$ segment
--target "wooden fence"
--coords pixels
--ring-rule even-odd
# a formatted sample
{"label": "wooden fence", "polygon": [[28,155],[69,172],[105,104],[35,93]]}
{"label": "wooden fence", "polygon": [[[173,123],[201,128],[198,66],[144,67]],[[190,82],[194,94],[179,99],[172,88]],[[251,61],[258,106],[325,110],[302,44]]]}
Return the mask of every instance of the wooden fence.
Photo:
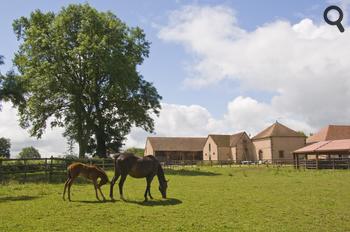
{"label": "wooden fence", "polygon": [[[15,175],[20,176],[22,181],[26,183],[28,175],[39,174],[46,180],[50,182],[55,175],[65,175],[68,166],[74,162],[80,162],[101,167],[105,170],[113,170],[114,166],[113,158],[101,159],[70,159],[50,157],[52,158],[28,159],[0,159],[0,182],[7,178]],[[186,166],[211,166],[222,167],[227,166],[231,167],[236,166],[258,166],[275,167],[292,166],[295,162],[292,160],[282,159],[284,160],[275,160],[249,161],[237,162],[233,160],[225,161],[212,161],[180,160],[161,162],[162,166],[166,169],[180,169]]]}
{"label": "wooden fence", "polygon": [[350,159],[348,158],[333,158],[329,159],[306,159],[298,160],[295,164],[295,166],[298,168],[313,169],[350,169]]}
{"label": "wooden fence", "polygon": [[63,175],[66,171],[69,165],[74,162],[80,162],[92,165],[92,164],[100,167],[106,170],[112,170],[114,167],[113,159],[109,158],[110,159],[69,159],[50,157],[52,158],[27,159],[0,159],[0,181],[12,175],[21,175],[23,182],[26,182],[28,175],[35,173],[43,175],[46,179],[50,182],[54,174],[59,174]]}

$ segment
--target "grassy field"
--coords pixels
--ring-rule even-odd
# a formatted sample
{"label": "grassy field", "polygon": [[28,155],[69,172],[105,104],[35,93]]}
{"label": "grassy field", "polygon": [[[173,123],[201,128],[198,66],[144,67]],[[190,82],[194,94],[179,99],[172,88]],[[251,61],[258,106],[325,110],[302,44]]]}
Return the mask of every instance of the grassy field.
{"label": "grassy field", "polygon": [[[0,185],[0,231],[134,231],[262,231],[350,231],[350,171],[321,170],[297,171],[291,168],[241,167],[230,167],[219,168],[201,167],[182,170],[168,170],[166,176],[170,179],[167,200],[161,200],[161,196],[157,189],[158,181],[154,180],[152,190],[155,199],[147,203],[142,203],[145,184],[145,180],[135,179],[128,177],[124,187],[126,201],[121,201],[100,203],[96,201],[92,184],[81,182],[72,187],[72,202],[62,200],[63,183],[50,184],[42,183],[33,183],[19,184],[14,181],[4,185]],[[109,186],[103,186],[103,191],[108,197]],[[115,193],[119,192],[116,184]]]}

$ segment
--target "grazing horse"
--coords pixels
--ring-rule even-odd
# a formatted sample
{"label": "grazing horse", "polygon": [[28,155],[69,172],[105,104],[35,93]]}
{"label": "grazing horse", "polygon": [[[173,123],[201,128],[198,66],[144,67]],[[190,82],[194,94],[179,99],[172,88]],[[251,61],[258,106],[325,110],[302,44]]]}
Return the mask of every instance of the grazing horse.
{"label": "grazing horse", "polygon": [[[72,184],[75,179],[76,178],[80,175],[88,179],[92,180],[92,181],[94,185],[96,196],[96,198],[100,201],[97,190],[98,189],[104,201],[106,200],[102,192],[100,187],[108,182],[108,177],[105,172],[105,171],[100,168],[96,166],[92,166],[77,162],[77,163],[70,164],[67,169],[68,173],[68,178],[66,182],[65,183],[63,195],[63,200],[65,200],[65,195],[67,187],[68,187],[68,197],[69,201],[71,201],[70,194],[70,189]],[[99,177],[101,179],[99,183],[96,182]]]}
{"label": "grazing horse", "polygon": [[165,178],[163,170],[159,162],[153,155],[145,156],[141,158],[131,153],[122,153],[114,156],[115,173],[110,185],[110,197],[113,201],[113,188],[115,183],[121,175],[119,183],[119,188],[120,198],[124,200],[123,193],[123,185],[128,174],[129,175],[135,178],[146,178],[147,184],[146,189],[144,194],[145,202],[148,200],[147,195],[152,199],[151,193],[150,191],[151,183],[155,175],[157,175],[159,183],[159,190],[161,193],[163,198],[166,198],[167,185],[167,181]]}

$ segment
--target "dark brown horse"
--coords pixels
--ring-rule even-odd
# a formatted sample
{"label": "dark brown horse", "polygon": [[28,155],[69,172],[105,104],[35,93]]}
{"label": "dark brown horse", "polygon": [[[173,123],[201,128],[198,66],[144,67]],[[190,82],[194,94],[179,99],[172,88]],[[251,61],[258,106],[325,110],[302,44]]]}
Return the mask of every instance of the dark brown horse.
{"label": "dark brown horse", "polygon": [[110,189],[110,197],[113,201],[113,188],[115,183],[121,175],[119,183],[119,188],[120,198],[124,200],[123,193],[123,185],[128,174],[129,175],[135,178],[146,178],[147,186],[144,195],[146,201],[148,200],[147,195],[152,199],[153,199],[150,191],[151,183],[155,175],[157,175],[159,183],[159,190],[161,193],[163,198],[166,198],[167,185],[167,181],[165,178],[163,170],[158,160],[153,156],[145,156],[141,158],[131,153],[122,153],[114,156],[115,162],[115,174],[111,182]]}

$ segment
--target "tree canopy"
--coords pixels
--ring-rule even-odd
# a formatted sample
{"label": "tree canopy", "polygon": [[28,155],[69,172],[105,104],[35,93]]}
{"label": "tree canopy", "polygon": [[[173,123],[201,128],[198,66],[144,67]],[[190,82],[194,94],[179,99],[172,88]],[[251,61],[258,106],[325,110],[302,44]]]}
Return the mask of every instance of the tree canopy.
{"label": "tree canopy", "polygon": [[105,157],[107,148],[118,151],[132,126],[140,127],[151,133],[154,129],[153,115],[159,115],[161,97],[152,83],[146,81],[137,69],[148,55],[150,43],[146,39],[143,30],[137,27],[133,28],[129,27],[110,12],[99,12],[87,4],[83,5],[70,5],[56,14],[52,12],[44,13],[39,10],[33,11],[29,17],[22,17],[14,21],[13,26],[14,31],[20,43],[20,47],[14,58],[14,63],[21,75],[12,77],[17,85],[21,86],[23,100],[15,102],[19,109],[20,125],[24,128],[29,128],[31,136],[41,137],[48,123],[53,127],[65,127],[65,137],[79,143],[79,156],[82,157],[88,150],[95,153],[101,157]]}
{"label": "tree canopy", "polygon": [[35,148],[31,146],[30,147],[26,147],[22,149],[20,153],[18,155],[19,158],[41,158],[41,156],[38,150]]}
{"label": "tree canopy", "polygon": [[9,139],[2,137],[0,139],[0,157],[10,158],[10,152],[11,144],[10,139]]}

